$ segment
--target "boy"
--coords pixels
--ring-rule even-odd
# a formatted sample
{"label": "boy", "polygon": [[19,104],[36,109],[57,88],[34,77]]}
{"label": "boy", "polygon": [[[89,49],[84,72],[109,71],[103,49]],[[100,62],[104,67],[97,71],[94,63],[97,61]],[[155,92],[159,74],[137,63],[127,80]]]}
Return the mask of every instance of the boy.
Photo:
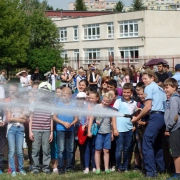
{"label": "boy", "polygon": [[[131,143],[133,134],[132,129],[133,131],[133,125],[129,118],[121,117],[117,117],[116,120],[116,127],[115,125],[113,126],[118,128],[114,129],[115,140],[116,142],[116,162],[119,174],[120,173],[123,171],[127,171],[128,170],[129,150]],[[121,99],[117,99],[113,107],[118,110],[119,113],[124,114],[132,114],[137,108],[137,104],[131,97],[133,93],[133,88],[132,84],[128,83],[125,83],[123,87],[123,95]],[[121,155],[123,151],[123,163],[121,163],[122,156]],[[115,122],[114,120],[111,122]]]}
{"label": "boy", "polygon": [[[68,170],[68,171],[73,169],[73,160],[74,140],[74,124],[78,121],[78,117],[74,117],[73,115],[68,114],[54,114],[53,117],[54,121],[56,121],[57,138],[58,150],[58,166],[59,174],[64,174],[65,172],[64,157],[64,153],[66,156],[66,170]],[[75,108],[75,104],[74,104],[71,102],[72,92],[70,88],[69,87],[65,87],[62,89],[61,96],[61,100],[63,100],[56,105],[61,108],[63,107],[70,110],[74,108]]]}
{"label": "boy", "polygon": [[[41,102],[37,102],[36,107],[31,107],[30,110],[31,111],[29,125],[29,137],[32,142],[32,155],[33,163],[32,172],[37,175],[40,171],[39,161],[40,151],[41,146],[42,144],[43,158],[43,164],[42,171],[47,174],[50,174],[50,170],[49,165],[51,160],[50,151],[50,142],[52,142],[53,136],[53,123],[52,114],[50,111],[46,111],[41,109],[38,109],[38,105],[46,104],[50,105],[52,103],[48,103],[49,98],[48,95],[50,90],[51,92],[51,86],[48,82],[44,82],[39,85],[39,89],[43,89],[42,90]],[[41,86],[44,85],[44,87]],[[47,89],[44,88],[48,87],[47,88]]]}
{"label": "boy", "polygon": [[180,179],[180,145],[179,141],[180,137],[180,97],[178,93],[177,94],[178,85],[177,81],[173,78],[168,78],[164,83],[166,95],[170,98],[166,101],[166,107],[165,114],[164,118],[165,118],[166,129],[165,134],[167,136],[169,136],[169,147],[170,155],[173,157],[174,161],[175,169],[175,173],[173,177],[167,178],[167,180]]}

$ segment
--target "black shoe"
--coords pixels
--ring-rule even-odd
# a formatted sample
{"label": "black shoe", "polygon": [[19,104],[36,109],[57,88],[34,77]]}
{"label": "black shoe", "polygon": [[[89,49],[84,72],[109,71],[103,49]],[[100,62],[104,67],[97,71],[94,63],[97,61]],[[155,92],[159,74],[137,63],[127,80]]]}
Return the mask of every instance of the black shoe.
{"label": "black shoe", "polygon": [[39,174],[39,170],[35,169],[31,171],[33,174]]}
{"label": "black shoe", "polygon": [[58,175],[62,175],[65,174],[65,170],[63,169],[59,169],[58,173],[60,174]]}

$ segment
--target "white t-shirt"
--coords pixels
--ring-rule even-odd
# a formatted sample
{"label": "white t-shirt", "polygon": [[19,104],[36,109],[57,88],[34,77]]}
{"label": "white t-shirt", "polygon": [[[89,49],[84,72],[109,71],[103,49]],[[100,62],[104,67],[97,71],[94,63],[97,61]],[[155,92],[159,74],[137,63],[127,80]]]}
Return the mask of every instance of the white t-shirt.
{"label": "white t-shirt", "polygon": [[28,86],[26,87],[23,86],[29,83],[28,78],[28,76],[25,77],[21,76],[20,75],[20,79],[21,87],[25,88],[26,91],[28,91]]}
{"label": "white t-shirt", "polygon": [[56,87],[56,79],[55,75],[52,74],[51,76],[52,84],[52,91],[55,91]]}

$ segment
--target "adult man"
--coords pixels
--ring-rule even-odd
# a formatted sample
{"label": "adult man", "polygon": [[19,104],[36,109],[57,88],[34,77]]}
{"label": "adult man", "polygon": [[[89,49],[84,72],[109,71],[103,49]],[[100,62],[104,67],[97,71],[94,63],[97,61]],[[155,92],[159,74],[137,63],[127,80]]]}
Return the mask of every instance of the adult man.
{"label": "adult man", "polygon": [[172,72],[169,70],[169,65],[168,64],[164,64],[163,67],[164,67],[164,71],[167,73],[169,78],[173,76]]}
{"label": "adult man", "polygon": [[175,68],[176,74],[175,72],[174,76],[171,77],[175,79],[176,79],[178,83],[179,87],[180,85],[180,64],[176,64]]}
{"label": "adult man", "polygon": [[158,76],[158,85],[161,86],[164,81],[168,78],[169,78],[167,73],[165,71],[164,73],[163,67],[163,63],[160,63],[156,66],[158,67],[158,71],[156,73],[155,71],[157,78]]}
{"label": "adult man", "polygon": [[42,80],[40,73],[39,72],[39,68],[37,66],[34,72],[35,73],[31,75],[31,79],[34,83],[34,81],[40,82],[41,78]]}
{"label": "adult man", "polygon": [[157,78],[155,74],[155,73],[150,70],[146,70],[142,75],[143,76],[142,78],[145,85],[146,86],[144,92],[146,96],[145,99],[145,105],[141,112],[137,117],[133,117],[132,122],[135,122],[139,120],[150,112],[148,124],[144,133],[142,148],[144,161],[144,165],[146,172],[146,177],[148,177],[152,178],[157,176],[157,172],[156,165],[160,168],[159,169],[160,172],[164,172],[165,168],[164,158],[163,153],[162,144],[161,140],[164,133],[165,128],[164,119],[165,105],[166,99],[166,95],[162,88],[158,86],[155,82]]}

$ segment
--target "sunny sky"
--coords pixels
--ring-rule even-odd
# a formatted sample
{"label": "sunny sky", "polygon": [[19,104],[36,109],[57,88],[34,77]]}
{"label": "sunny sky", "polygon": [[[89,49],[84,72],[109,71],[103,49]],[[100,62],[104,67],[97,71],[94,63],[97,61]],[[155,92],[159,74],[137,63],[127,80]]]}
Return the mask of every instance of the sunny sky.
{"label": "sunny sky", "polygon": [[[47,0],[49,5],[54,7],[55,10],[57,8],[67,10],[68,8],[68,3],[71,2],[75,2],[75,0]],[[132,0],[123,0],[123,1],[125,5],[125,6],[129,6],[131,4]],[[113,1],[117,1],[118,3],[118,0],[111,0]]]}

